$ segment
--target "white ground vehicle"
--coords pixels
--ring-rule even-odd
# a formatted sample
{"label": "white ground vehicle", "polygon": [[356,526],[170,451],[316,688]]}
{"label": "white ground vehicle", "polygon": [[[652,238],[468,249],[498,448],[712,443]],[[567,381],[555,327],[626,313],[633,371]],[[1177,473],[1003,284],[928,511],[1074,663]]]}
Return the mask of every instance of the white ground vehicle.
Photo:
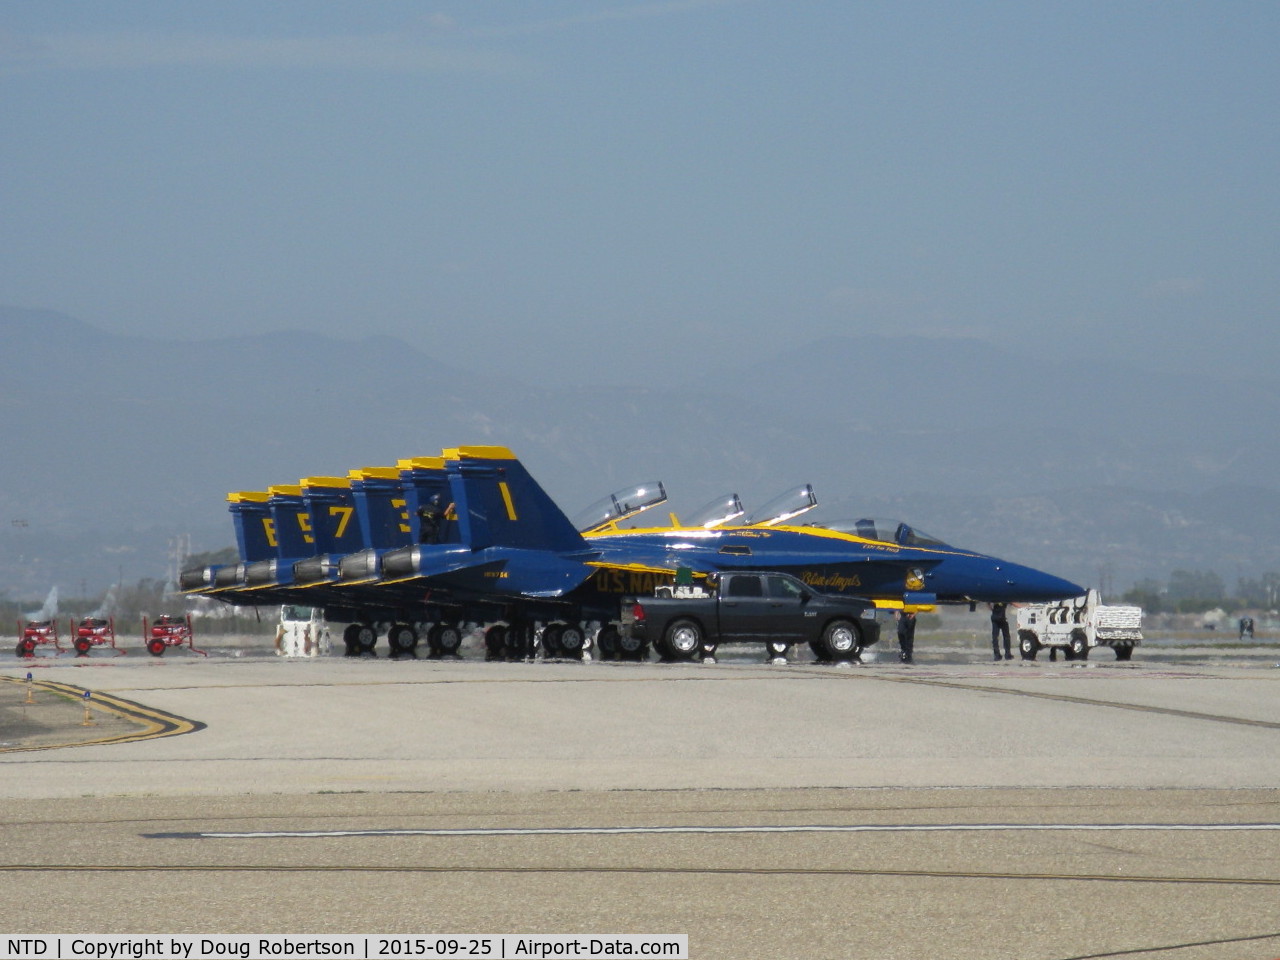
{"label": "white ground vehicle", "polygon": [[1090,649],[1096,646],[1109,646],[1114,650],[1117,660],[1130,660],[1133,648],[1142,642],[1141,624],[1142,608],[1135,606],[1102,605],[1097,590],[1091,589],[1083,596],[1054,603],[1030,604],[1017,608],[1017,629],[1020,652],[1023,659],[1034,660],[1041,648],[1064,649],[1067,659],[1087,659]]}
{"label": "white ground vehicle", "polygon": [[330,633],[323,609],[296,605],[283,605],[280,609],[280,623],[277,630],[275,644],[278,655],[292,657],[311,657],[328,655],[331,648]]}

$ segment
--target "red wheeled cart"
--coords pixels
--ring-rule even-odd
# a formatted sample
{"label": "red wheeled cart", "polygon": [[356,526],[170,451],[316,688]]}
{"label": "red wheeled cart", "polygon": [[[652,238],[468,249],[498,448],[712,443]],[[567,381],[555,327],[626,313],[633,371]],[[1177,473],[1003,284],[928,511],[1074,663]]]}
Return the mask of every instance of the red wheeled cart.
{"label": "red wheeled cart", "polygon": [[165,615],[158,616],[153,624],[148,625],[147,617],[143,616],[143,639],[145,647],[150,654],[157,657],[162,656],[168,647],[181,646],[185,645],[199,655],[208,656],[207,652],[194,647],[191,619],[189,614],[184,617]]}
{"label": "red wheeled cart", "polygon": [[17,657],[33,657],[38,646],[52,643],[56,650],[62,651],[59,641],[58,628],[56,619],[42,621],[18,621],[18,639],[15,651]]}
{"label": "red wheeled cart", "polygon": [[119,654],[123,655],[127,652],[116,645],[116,635],[113,617],[106,619],[86,616],[77,623],[73,620],[71,624],[70,636],[78,656],[86,656],[93,646],[109,646]]}

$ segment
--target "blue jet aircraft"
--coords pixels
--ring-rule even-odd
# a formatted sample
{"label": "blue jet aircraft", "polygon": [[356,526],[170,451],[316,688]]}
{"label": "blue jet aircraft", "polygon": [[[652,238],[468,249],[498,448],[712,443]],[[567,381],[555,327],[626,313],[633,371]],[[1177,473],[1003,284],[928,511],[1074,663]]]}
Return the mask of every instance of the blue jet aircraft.
{"label": "blue jet aircraft", "polygon": [[[818,591],[863,597],[885,607],[924,607],[939,603],[1038,602],[1081,595],[1083,587],[1038,570],[951,546],[900,523],[865,519],[817,525],[791,522],[818,503],[808,485],[792,491],[748,517],[736,495],[721,497],[681,523],[673,514],[669,525],[626,529],[619,525],[667,499],[661,483],[645,484],[602,500],[571,522],[506,447],[462,447],[443,451],[441,457],[401,461],[397,468],[364,468],[344,478],[313,478],[264,492],[229,495],[242,563],[184,573],[183,589],[237,604],[289,603],[323,606],[329,620],[351,622],[344,636],[349,654],[371,651],[383,628],[393,653],[412,652],[424,630],[433,654],[456,652],[464,622],[495,623],[486,635],[491,656],[528,654],[532,624],[539,623],[545,649],[579,657],[593,632],[604,655],[648,652],[619,650],[616,628],[622,597],[646,594],[678,577],[703,578],[725,571],[770,570],[791,573]],[[439,516],[428,525],[428,506],[434,504]]]}

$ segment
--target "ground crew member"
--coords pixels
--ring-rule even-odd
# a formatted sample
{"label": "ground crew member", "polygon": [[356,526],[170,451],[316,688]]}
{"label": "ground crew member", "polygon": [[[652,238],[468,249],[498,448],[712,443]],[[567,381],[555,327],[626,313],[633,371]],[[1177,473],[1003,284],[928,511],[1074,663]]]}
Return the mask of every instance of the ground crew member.
{"label": "ground crew member", "polygon": [[913,663],[913,657],[914,637],[916,625],[916,615],[914,611],[905,610],[900,613],[897,628],[897,632],[900,649],[900,659],[902,663],[909,664]]}
{"label": "ground crew member", "polygon": [[451,503],[446,507],[442,506],[440,494],[433,494],[425,507],[419,508],[418,513],[420,524],[419,542],[425,544],[435,544],[440,542],[441,532],[445,518],[455,505]]}
{"label": "ground crew member", "polygon": [[999,639],[1003,636],[1003,660],[1012,660],[1009,626],[1006,603],[994,603],[990,605],[991,611],[991,637],[994,660],[998,661],[1002,660]]}

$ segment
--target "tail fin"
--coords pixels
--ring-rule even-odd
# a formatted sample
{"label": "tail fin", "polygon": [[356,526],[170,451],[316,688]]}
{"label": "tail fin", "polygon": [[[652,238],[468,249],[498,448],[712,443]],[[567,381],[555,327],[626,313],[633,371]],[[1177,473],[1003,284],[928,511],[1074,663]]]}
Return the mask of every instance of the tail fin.
{"label": "tail fin", "polygon": [[314,541],[311,552],[315,554],[342,554],[353,553],[363,548],[360,524],[355,518],[356,509],[351,479],[339,477],[311,477],[301,480],[302,499],[310,522],[311,533]]}
{"label": "tail fin", "polygon": [[566,551],[586,547],[585,542],[570,520],[532,477],[509,449],[502,447],[474,446],[449,449],[443,452],[454,498],[460,541],[475,550],[496,546]]}
{"label": "tail fin", "polygon": [[276,558],[276,543],[275,526],[268,505],[269,493],[244,491],[229,493],[227,498],[232,516],[241,563],[250,563]]}
{"label": "tail fin", "polygon": [[361,547],[379,550],[388,550],[406,546],[413,542],[405,484],[399,469],[387,467],[368,467],[349,471],[361,539]]}
{"label": "tail fin", "polygon": [[455,507],[445,513],[443,522],[435,532],[435,541],[440,543],[459,542],[460,535],[456,509],[457,498],[453,492],[451,480],[443,457],[424,457],[400,460],[398,464],[404,484],[407,507],[415,533],[414,542],[423,542],[419,509],[431,509],[435,500],[442,511],[452,503]]}
{"label": "tail fin", "polygon": [[273,521],[276,544],[275,557],[282,560],[293,560],[313,556],[316,552],[310,517],[303,499],[301,485],[284,484],[268,487],[269,498],[267,504]]}

